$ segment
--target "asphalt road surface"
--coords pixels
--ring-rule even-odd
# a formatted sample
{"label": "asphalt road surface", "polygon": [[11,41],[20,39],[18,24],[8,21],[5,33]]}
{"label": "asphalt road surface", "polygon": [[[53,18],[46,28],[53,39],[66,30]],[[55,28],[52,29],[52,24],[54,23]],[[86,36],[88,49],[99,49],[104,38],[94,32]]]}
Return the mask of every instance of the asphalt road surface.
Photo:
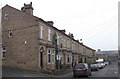
{"label": "asphalt road surface", "polygon": [[[22,71],[13,70],[6,68],[4,68],[2,72],[2,76],[5,77],[42,77],[43,78],[48,77],[46,78],[51,77],[53,79],[53,78],[57,78],[61,79],[59,78],[64,79],[62,78],[67,79],[67,78],[70,79],[74,79],[73,74],[72,72],[66,73],[68,74],[58,75],[57,76],[46,74],[41,73],[37,73]],[[96,78],[101,79],[108,79],[106,78],[110,79],[113,78],[113,79],[118,77],[118,66],[115,64],[111,65],[107,65],[105,68],[98,70],[100,71],[93,71],[91,76],[88,78],[85,77],[84,79],[98,79]],[[81,77],[77,77],[80,78],[81,79]]]}

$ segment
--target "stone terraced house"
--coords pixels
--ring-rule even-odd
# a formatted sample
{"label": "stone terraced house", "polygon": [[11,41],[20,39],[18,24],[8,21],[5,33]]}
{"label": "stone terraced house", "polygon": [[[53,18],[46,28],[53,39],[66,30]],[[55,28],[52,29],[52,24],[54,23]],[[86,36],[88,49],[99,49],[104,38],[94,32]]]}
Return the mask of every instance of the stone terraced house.
{"label": "stone terraced house", "polygon": [[33,11],[32,2],[29,4],[24,4],[24,6],[19,10],[15,8],[8,5],[5,5],[2,9],[2,46],[3,50],[2,55],[2,60],[3,66],[8,66],[8,67],[24,69],[26,70],[39,71],[45,70],[46,71],[53,71],[61,69],[67,69],[71,68],[75,65],[79,63],[83,63],[84,62],[89,64],[94,63],[95,63],[96,55],[96,51],[93,49],[74,39],[74,37],[72,33],[69,33],[68,36],[65,32],[65,30],[60,30],[53,26],[55,22],[51,21],[44,21],[44,20],[33,15]]}

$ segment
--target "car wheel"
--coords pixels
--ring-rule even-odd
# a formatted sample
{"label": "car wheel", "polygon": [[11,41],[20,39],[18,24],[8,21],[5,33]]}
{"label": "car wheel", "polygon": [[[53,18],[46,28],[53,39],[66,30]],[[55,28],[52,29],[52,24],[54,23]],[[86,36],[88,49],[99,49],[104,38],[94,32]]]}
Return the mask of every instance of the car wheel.
{"label": "car wheel", "polygon": [[86,77],[89,77],[90,74],[88,73],[87,75],[86,73]]}
{"label": "car wheel", "polygon": [[88,75],[91,76],[93,74],[91,73]]}
{"label": "car wheel", "polygon": [[89,75],[86,75],[86,77],[89,77]]}
{"label": "car wheel", "polygon": [[73,77],[76,77],[76,75],[73,75]]}

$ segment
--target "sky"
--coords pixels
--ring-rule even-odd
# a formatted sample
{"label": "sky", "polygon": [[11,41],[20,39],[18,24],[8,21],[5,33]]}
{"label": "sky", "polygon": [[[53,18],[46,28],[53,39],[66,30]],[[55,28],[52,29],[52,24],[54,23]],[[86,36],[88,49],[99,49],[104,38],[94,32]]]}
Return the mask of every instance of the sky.
{"label": "sky", "polygon": [[59,29],[64,29],[66,30],[66,34],[71,33],[73,33],[75,39],[78,40],[82,39],[83,44],[87,46],[96,50],[99,49],[106,51],[104,50],[114,50],[118,49],[118,1],[120,1],[120,0],[0,0],[0,6],[4,6],[7,4],[20,10],[24,3],[28,4],[31,2],[32,2],[34,10],[33,12],[34,16],[41,18],[46,21],[52,21],[54,22],[54,26],[58,28]]}

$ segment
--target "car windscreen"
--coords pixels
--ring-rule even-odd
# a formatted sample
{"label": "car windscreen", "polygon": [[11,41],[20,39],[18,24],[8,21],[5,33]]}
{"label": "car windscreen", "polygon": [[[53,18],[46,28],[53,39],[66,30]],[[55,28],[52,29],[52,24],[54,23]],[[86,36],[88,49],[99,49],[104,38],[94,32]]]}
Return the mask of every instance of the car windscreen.
{"label": "car windscreen", "polygon": [[93,67],[96,67],[98,65],[95,64],[93,64],[89,66]]}
{"label": "car windscreen", "polygon": [[76,68],[81,68],[79,69],[85,68],[85,65],[83,64],[79,64],[74,67]]}

